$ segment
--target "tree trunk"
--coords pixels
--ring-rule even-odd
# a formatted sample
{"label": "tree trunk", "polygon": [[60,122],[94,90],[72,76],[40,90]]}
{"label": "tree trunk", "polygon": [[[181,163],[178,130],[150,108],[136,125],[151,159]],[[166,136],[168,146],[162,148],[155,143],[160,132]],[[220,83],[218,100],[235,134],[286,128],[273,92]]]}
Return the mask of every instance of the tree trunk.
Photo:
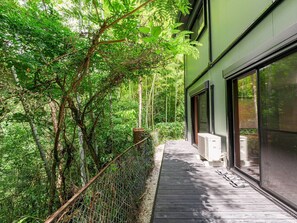
{"label": "tree trunk", "polygon": [[[153,117],[153,114],[149,115],[148,112],[149,114],[149,105],[151,102],[151,107],[153,107],[152,98],[153,91],[155,83],[156,75],[157,74],[154,74],[151,88],[148,99],[148,104],[146,109],[147,115],[147,117],[148,115],[147,120],[149,126],[149,117]],[[152,127],[152,123],[153,123],[151,119],[151,125]],[[152,109],[151,110],[152,112]]]}
{"label": "tree trunk", "polygon": [[93,141],[89,139],[91,138],[88,136],[87,129],[84,124],[81,124],[79,125],[82,133],[83,139],[86,145],[95,164],[98,171],[101,169],[100,162],[100,160],[98,156],[95,152],[95,149],[93,145]]}
{"label": "tree trunk", "polygon": [[[47,159],[46,156],[45,150],[43,148],[41,144],[40,138],[36,127],[34,122],[30,114],[29,110],[26,105],[25,101],[22,96],[21,93],[19,96],[26,116],[28,119],[31,129],[34,140],[36,144],[37,149],[39,150],[40,156],[43,162],[44,167],[46,172],[47,177],[49,182],[51,182],[51,172],[49,164]],[[19,86],[22,90],[22,86],[20,85],[18,77],[14,67],[11,68],[13,77],[17,86]]]}
{"label": "tree trunk", "polygon": [[178,90],[178,84],[176,83],[178,83],[176,80],[175,87],[175,107],[174,112],[175,110],[174,117],[174,122],[176,122],[177,118],[177,104]]}
{"label": "tree trunk", "polygon": [[138,128],[141,128],[142,126],[142,77],[139,77],[138,91],[139,97],[139,107],[138,122]]}
{"label": "tree trunk", "polygon": [[167,124],[168,118],[168,105],[167,90],[167,74],[166,77],[166,83],[165,98],[165,121]]}
{"label": "tree trunk", "polygon": [[87,182],[87,178],[85,164],[85,159],[84,144],[83,135],[81,130],[78,126],[78,130],[79,146],[80,163],[80,174],[82,186],[86,186],[85,185]]}
{"label": "tree trunk", "polygon": [[152,95],[151,106],[152,104],[151,109],[151,113],[152,117],[151,115],[152,119],[151,117],[152,121],[151,119],[152,123],[152,128],[154,131],[154,101],[155,87],[155,83],[156,75],[154,75],[154,79],[152,85]]}
{"label": "tree trunk", "polygon": [[[57,179],[56,186],[58,193],[59,199],[61,204],[64,204],[66,196],[65,195],[63,192],[63,188],[65,188],[65,178],[63,172],[63,165],[60,159],[60,161],[58,164],[58,175]],[[51,114],[53,125],[54,132],[56,135],[58,128],[57,113],[57,109],[54,102],[52,100],[49,104],[51,110]],[[63,148],[60,142],[59,141],[58,148],[58,154],[60,155],[62,152]]]}
{"label": "tree trunk", "polygon": [[[82,185],[83,186],[87,183],[87,179],[85,163],[86,163],[85,158],[84,143],[82,131],[80,127],[78,125],[78,133],[79,145],[80,169],[80,174]],[[79,31],[82,32],[83,28],[83,21],[81,15],[79,17]],[[79,95],[77,93],[77,98],[76,96],[78,110],[80,110],[80,106],[81,102]],[[79,9],[81,12],[82,8],[82,4],[81,0],[79,2]],[[95,148],[95,152],[97,155],[96,146]],[[92,114],[91,115],[92,117]]]}
{"label": "tree trunk", "polygon": [[[93,133],[92,137],[95,150],[96,155],[98,156],[99,154],[99,150],[97,140],[97,134],[96,129],[95,127]],[[88,80],[89,84],[89,98],[91,98],[93,94],[93,90],[91,81],[90,79]],[[95,117],[93,109],[92,111],[91,109],[90,114],[91,122],[94,123],[95,121]],[[92,104],[93,104],[92,102],[91,105],[89,106],[93,106]],[[87,178],[88,180],[88,177]]]}
{"label": "tree trunk", "polygon": [[255,120],[257,126],[258,124],[258,114],[257,99],[257,85],[255,77],[254,79],[254,74],[250,75],[251,77],[252,86],[253,92],[253,96],[255,111]]}
{"label": "tree trunk", "polygon": [[[97,170],[100,170],[101,169],[99,155],[97,155],[95,149],[93,145],[93,141],[92,139],[93,133],[95,126],[91,129],[90,134],[88,134],[87,128],[84,122],[81,118],[81,114],[79,110],[72,99],[68,97],[67,99],[68,105],[72,112],[74,117],[74,121],[75,121],[77,126],[81,129],[83,136],[84,141],[86,146],[89,151],[92,158],[97,168]],[[96,122],[98,122],[96,120],[98,120],[96,116],[95,123]]]}
{"label": "tree trunk", "polygon": [[[80,173],[82,185],[83,187],[87,183],[87,179],[85,163],[86,163],[85,159],[85,155],[84,144],[83,135],[81,130],[79,126],[78,129],[79,146],[80,164]],[[78,108],[80,108],[81,101],[79,95],[77,95],[77,98]]]}
{"label": "tree trunk", "polygon": [[146,106],[145,110],[146,108],[145,120],[146,124],[146,128],[148,128],[148,110],[149,106],[148,93],[148,83],[147,76],[145,77],[146,85],[146,89],[145,87],[146,91],[146,95],[145,100],[146,100],[145,104]]}
{"label": "tree trunk", "polygon": [[112,118],[113,114],[112,116],[113,109],[112,102],[113,102],[112,100],[112,96],[110,93],[110,99],[109,97],[110,101],[110,111],[109,115],[110,125],[111,135],[109,140],[110,140],[111,151],[113,152],[114,151],[113,144],[113,122]]}

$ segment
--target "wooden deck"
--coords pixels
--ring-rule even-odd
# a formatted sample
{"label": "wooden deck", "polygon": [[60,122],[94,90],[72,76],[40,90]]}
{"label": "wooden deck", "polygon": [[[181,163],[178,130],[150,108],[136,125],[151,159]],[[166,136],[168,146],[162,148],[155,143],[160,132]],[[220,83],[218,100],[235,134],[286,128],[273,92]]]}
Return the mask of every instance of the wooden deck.
{"label": "wooden deck", "polygon": [[183,141],[169,141],[165,147],[160,177],[152,219],[152,223],[165,223],[212,222],[226,223],[241,222],[265,222],[276,223],[297,222],[297,220],[251,187],[239,188],[235,188],[228,183],[224,178],[216,173],[214,167],[207,167],[199,160],[197,150],[187,142]]}

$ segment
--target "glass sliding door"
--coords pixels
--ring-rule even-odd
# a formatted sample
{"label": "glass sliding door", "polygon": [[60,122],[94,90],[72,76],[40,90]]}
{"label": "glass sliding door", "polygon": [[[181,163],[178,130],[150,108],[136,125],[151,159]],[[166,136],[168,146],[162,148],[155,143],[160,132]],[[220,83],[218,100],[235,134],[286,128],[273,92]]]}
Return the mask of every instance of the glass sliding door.
{"label": "glass sliding door", "polygon": [[270,192],[296,209],[297,209],[297,52],[282,58],[265,66],[258,67],[255,71],[244,74],[239,77],[232,79],[233,128],[234,150],[234,166],[251,177],[260,182],[261,187]]}
{"label": "glass sliding door", "polygon": [[260,114],[262,130],[261,131],[261,146],[262,152],[261,165],[261,186],[282,198],[297,209],[297,52],[286,57],[259,70],[260,86],[260,106],[261,110]]}
{"label": "glass sliding door", "polygon": [[233,92],[234,124],[234,132],[235,146],[234,154],[235,166],[250,176],[258,180],[260,179],[260,168],[259,170],[260,156],[259,144],[258,125],[257,86],[257,75],[256,71],[243,76],[233,81]]}

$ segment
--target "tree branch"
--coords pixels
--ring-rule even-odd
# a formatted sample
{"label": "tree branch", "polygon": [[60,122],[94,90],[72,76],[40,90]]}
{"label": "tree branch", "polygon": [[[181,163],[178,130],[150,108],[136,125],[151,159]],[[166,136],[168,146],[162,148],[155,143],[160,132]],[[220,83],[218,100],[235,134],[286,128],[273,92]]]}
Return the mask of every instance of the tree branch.
{"label": "tree branch", "polygon": [[76,48],[75,50],[72,51],[68,53],[66,53],[55,58],[51,61],[46,64],[47,66],[50,65],[55,62],[60,60],[61,59],[70,55],[77,52]]}
{"label": "tree branch", "polygon": [[119,39],[121,40],[116,40],[102,41],[99,42],[98,45],[103,44],[109,44],[121,42],[125,42],[127,40],[125,39]]}
{"label": "tree branch", "polygon": [[133,10],[117,19],[111,23],[105,26],[104,29],[105,30],[116,24],[120,21],[128,17],[134,13],[147,5],[152,2],[156,0],[149,0],[145,2]]}

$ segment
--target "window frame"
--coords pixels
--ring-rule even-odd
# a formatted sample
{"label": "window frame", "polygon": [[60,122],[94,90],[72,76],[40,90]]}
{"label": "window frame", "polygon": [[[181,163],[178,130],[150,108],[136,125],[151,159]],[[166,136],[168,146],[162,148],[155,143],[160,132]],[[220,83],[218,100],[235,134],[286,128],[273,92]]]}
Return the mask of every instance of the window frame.
{"label": "window frame", "polygon": [[[277,50],[273,51],[273,53],[268,54],[268,52],[263,53],[260,57],[253,59],[254,63],[250,64],[250,61],[243,63],[240,61],[242,65],[241,66],[242,70],[238,71],[238,66],[239,62],[223,71],[223,76],[226,80],[227,104],[227,127],[229,159],[229,167],[238,173],[243,177],[250,182],[256,183],[260,187],[258,188],[266,192],[267,192],[275,197],[280,200],[281,204],[285,205],[285,208],[292,208],[296,210],[297,205],[293,203],[286,198],[282,196],[275,191],[270,190],[270,188],[262,186],[263,172],[262,173],[263,152],[262,147],[263,143],[262,132],[264,128],[261,114],[262,108],[260,101],[261,94],[260,83],[260,70],[267,66],[285,58],[297,52],[297,42],[292,43],[292,44],[281,42],[282,48],[277,47]],[[234,126],[235,122],[234,101],[234,91],[233,84],[236,79],[242,78],[255,70],[257,75],[257,90],[258,122],[259,145],[260,147],[260,176],[259,181],[237,168],[235,164],[236,160],[235,154],[236,146],[236,130]],[[296,32],[295,39],[297,41],[297,34]],[[237,68],[233,69],[236,64]]]}
{"label": "window frame", "polygon": [[200,105],[201,99],[198,99],[204,94],[205,94],[206,100],[206,111],[207,119],[206,121],[207,129],[205,133],[210,133],[210,118],[209,109],[210,111],[209,107],[210,103],[209,102],[209,94],[208,89],[205,89],[205,90],[201,92],[198,94],[197,95],[197,106],[198,118],[197,122],[198,120],[197,126],[198,124],[198,134],[201,127],[201,116],[200,109],[201,109],[199,105]]}
{"label": "window frame", "polygon": [[[201,1],[197,1],[193,9],[193,12],[191,18],[190,16],[189,29],[193,32],[190,36],[190,38],[193,42],[194,41],[199,39],[206,28],[207,24],[207,17],[206,12],[207,14],[206,5],[206,0],[199,0]],[[203,23],[199,29],[200,30],[193,30],[195,26],[196,23],[199,19],[201,15],[203,19]]]}
{"label": "window frame", "polygon": [[[253,180],[257,182],[260,182],[261,176],[261,156],[262,156],[260,147],[261,143],[260,141],[261,139],[261,124],[260,115],[259,110],[260,112],[259,85],[259,74],[258,69],[253,69],[243,73],[242,74],[232,78],[230,81],[231,82],[232,94],[232,100],[231,98],[232,104],[232,120],[233,144],[232,157],[233,161],[232,166]],[[256,97],[257,117],[257,126],[258,144],[260,151],[259,155],[259,159],[260,161],[258,165],[259,167],[259,178],[257,178],[253,176],[248,174],[248,173],[241,169],[240,158],[240,129],[239,125],[240,121],[239,106],[238,95],[239,97],[238,81],[248,77],[251,75],[255,75],[256,81]]]}
{"label": "window frame", "polygon": [[[261,46],[251,52],[241,59],[227,67],[222,71],[222,76],[226,81],[226,101],[227,105],[226,107],[227,121],[227,132],[229,161],[228,165],[230,168],[234,168],[234,159],[233,148],[234,144],[233,129],[233,119],[232,80],[233,79],[255,69],[259,69],[284,57],[292,53],[297,52],[297,24],[295,24]],[[258,105],[259,110],[261,105]],[[259,137],[261,138],[261,134]]]}
{"label": "window frame", "polygon": [[[210,109],[209,90],[209,81],[206,81],[201,85],[189,92],[190,99],[191,105],[191,113],[192,133],[192,144],[196,145],[198,145],[199,122],[199,107],[198,109],[199,101],[199,95],[206,93],[206,106],[207,112],[206,110],[207,116],[207,132],[210,133]],[[196,135],[197,132],[197,137]]]}

